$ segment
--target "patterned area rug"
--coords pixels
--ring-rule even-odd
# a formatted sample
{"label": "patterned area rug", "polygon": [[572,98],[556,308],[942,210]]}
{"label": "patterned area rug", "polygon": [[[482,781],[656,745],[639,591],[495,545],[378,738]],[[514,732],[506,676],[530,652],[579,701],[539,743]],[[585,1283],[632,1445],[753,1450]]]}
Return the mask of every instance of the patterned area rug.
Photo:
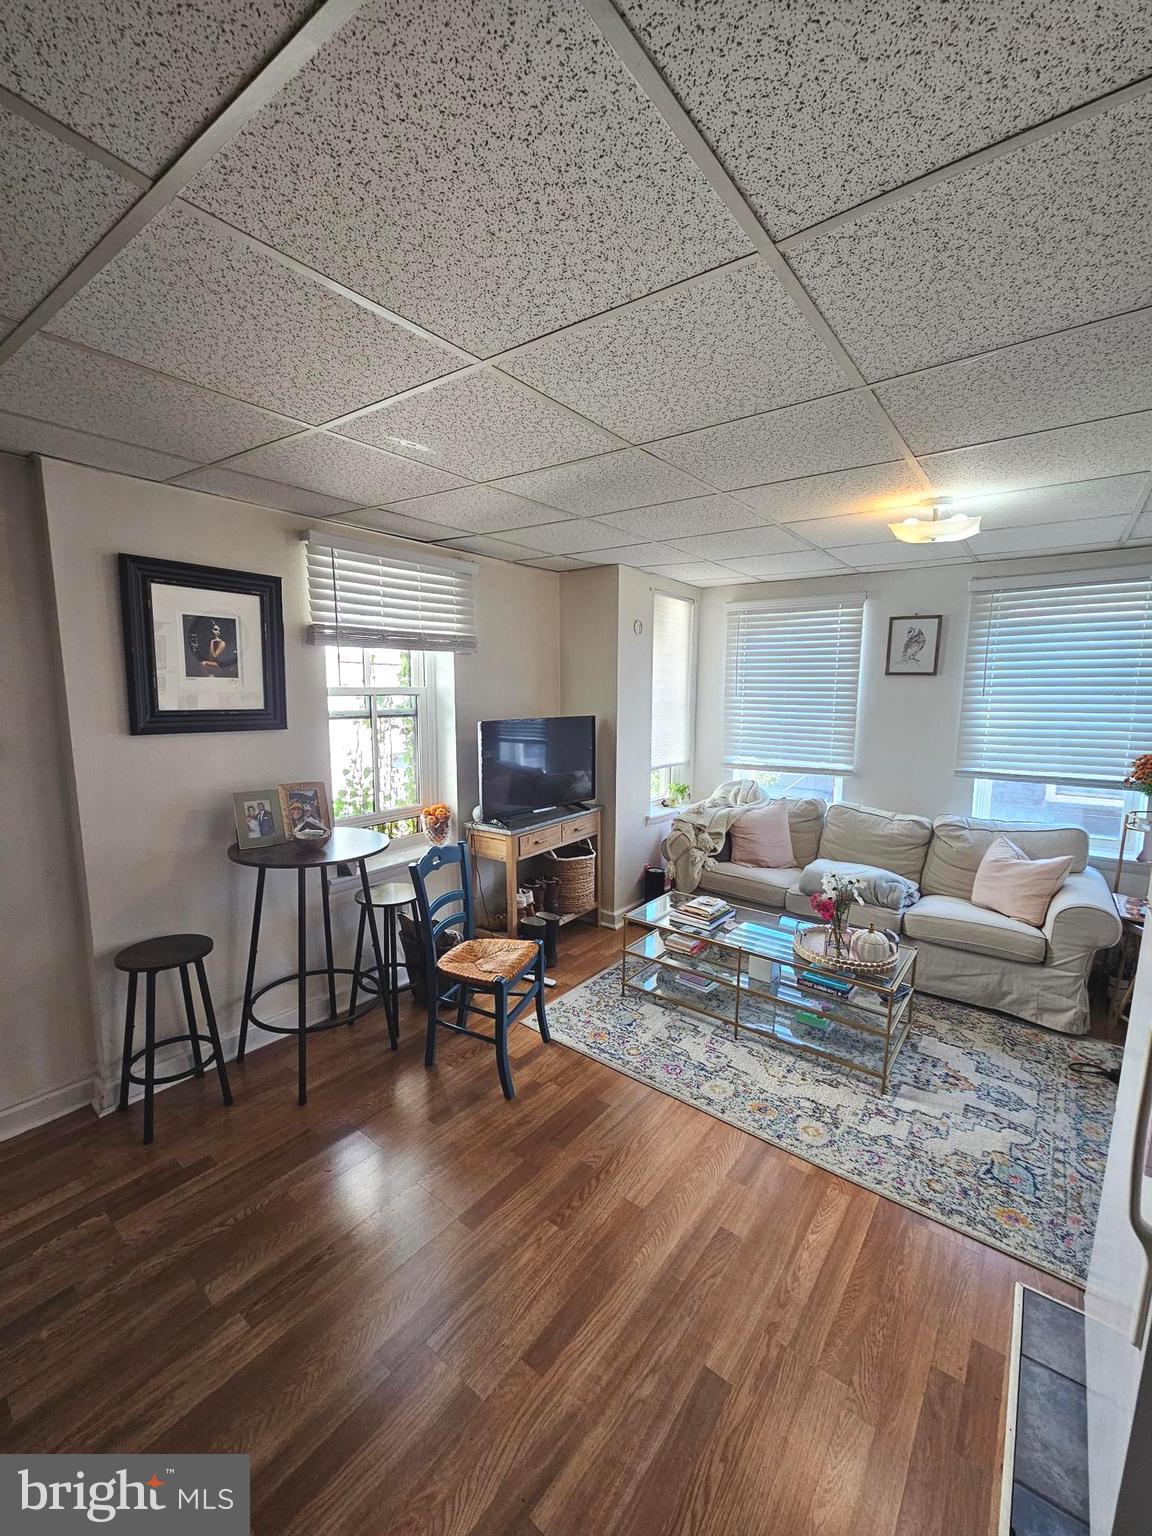
{"label": "patterned area rug", "polygon": [[1118,1066],[1120,1050],[1096,1041],[1072,1040],[981,1009],[919,995],[914,1025],[893,1070],[889,1093],[881,1097],[878,1082],[749,1033],[736,1040],[722,1023],[649,1001],[631,990],[622,999],[616,966],[547,1005],[552,1038],[825,1169],[1080,1286],[1086,1278],[1116,1092],[1108,1080],[1068,1070],[1073,1057]]}

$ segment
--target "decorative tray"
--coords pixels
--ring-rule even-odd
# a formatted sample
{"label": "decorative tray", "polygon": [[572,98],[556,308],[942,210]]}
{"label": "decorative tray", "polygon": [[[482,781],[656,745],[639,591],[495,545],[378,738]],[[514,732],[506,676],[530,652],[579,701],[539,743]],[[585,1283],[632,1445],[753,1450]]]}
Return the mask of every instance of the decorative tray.
{"label": "decorative tray", "polygon": [[[892,970],[899,956],[898,950],[887,960],[880,962],[852,960],[845,956],[835,961],[824,952],[824,944],[830,931],[827,925],[811,924],[798,929],[793,941],[793,949],[796,956],[808,964],[865,976],[882,976]],[[852,930],[848,930],[850,939]]]}

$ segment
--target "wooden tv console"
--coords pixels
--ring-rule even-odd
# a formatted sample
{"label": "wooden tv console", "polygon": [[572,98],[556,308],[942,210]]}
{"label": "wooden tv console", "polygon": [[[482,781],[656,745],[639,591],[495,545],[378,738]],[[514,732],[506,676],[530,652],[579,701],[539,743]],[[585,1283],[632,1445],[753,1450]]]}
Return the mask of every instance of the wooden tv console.
{"label": "wooden tv console", "polygon": [[487,858],[505,865],[506,929],[509,936],[516,936],[516,896],[519,885],[519,862],[544,852],[590,839],[597,853],[594,905],[585,912],[562,915],[561,922],[568,923],[579,917],[590,917],[598,923],[601,881],[600,840],[601,810],[594,809],[582,812],[571,812],[554,820],[542,820],[527,828],[506,829],[485,824],[469,824],[466,829],[468,847],[473,859],[474,884],[479,882],[478,859]]}

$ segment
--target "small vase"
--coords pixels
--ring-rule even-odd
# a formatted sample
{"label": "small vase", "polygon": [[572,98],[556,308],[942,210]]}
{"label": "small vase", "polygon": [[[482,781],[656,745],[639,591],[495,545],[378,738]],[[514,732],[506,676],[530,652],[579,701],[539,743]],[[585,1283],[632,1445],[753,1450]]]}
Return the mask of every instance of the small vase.
{"label": "small vase", "polygon": [[441,846],[446,842],[449,832],[451,822],[447,819],[433,819],[422,813],[421,818],[421,826],[424,833],[430,843],[435,846]]}

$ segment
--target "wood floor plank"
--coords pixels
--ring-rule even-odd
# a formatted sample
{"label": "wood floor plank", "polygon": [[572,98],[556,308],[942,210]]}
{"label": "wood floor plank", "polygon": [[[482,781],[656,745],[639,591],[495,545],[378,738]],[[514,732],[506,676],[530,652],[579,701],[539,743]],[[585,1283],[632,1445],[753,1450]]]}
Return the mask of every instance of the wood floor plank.
{"label": "wood floor plank", "polygon": [[[255,1051],[232,1075],[237,1104],[225,1113],[207,1081],[183,1083],[157,1098],[157,1143],[141,1148],[138,1105],[125,1116],[74,1115],[0,1146],[0,1445],[7,1449],[244,1451],[253,1458],[253,1528],[262,1536],[426,1536],[743,1536],[764,1529],[792,1536],[989,1536],[997,1473],[1013,1288],[1018,1280],[1078,1305],[1078,1292],[523,1028],[512,1032],[516,1100],[501,1098],[491,1048],[465,1039],[446,1040],[434,1073],[423,1069],[423,1020],[406,1001],[400,1051],[391,1052],[379,1013],[314,1039],[308,1106],[296,1106],[291,1042]],[[620,936],[578,925],[566,930],[558,993],[614,960]]]}

